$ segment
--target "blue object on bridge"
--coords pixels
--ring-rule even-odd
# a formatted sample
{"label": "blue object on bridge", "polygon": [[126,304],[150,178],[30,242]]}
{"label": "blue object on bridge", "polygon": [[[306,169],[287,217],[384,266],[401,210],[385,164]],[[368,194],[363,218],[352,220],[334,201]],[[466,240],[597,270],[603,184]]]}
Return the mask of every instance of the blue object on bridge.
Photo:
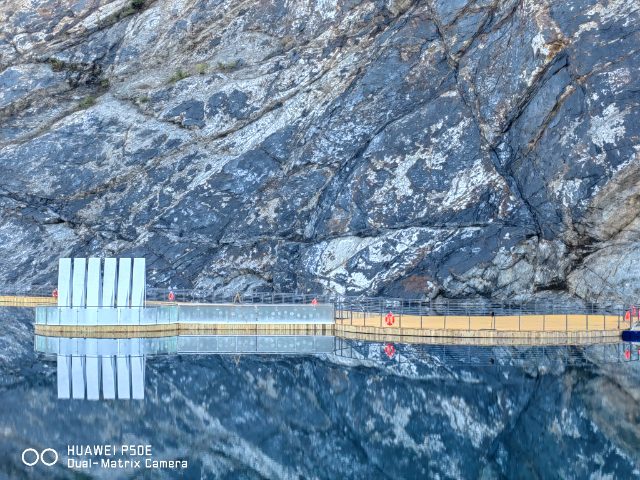
{"label": "blue object on bridge", "polygon": [[626,330],[622,332],[622,337],[623,341],[632,342],[640,342],[640,330]]}

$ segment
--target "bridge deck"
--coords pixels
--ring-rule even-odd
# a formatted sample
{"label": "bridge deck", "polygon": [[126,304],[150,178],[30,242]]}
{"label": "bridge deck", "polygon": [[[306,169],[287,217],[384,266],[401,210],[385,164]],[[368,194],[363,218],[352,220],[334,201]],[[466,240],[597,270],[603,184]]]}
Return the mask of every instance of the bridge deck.
{"label": "bridge deck", "polygon": [[[515,332],[513,331],[544,332],[618,331],[629,328],[629,324],[620,315],[560,315],[556,314],[542,315],[472,316],[450,315],[446,316],[408,315],[396,314],[392,326],[386,323],[384,315],[377,313],[350,312],[336,310],[335,324],[343,326],[364,327],[373,327],[386,330],[390,334],[401,335],[403,330],[491,331]],[[0,306],[33,307],[40,305],[56,305],[56,298],[50,297],[0,296]],[[174,304],[195,306],[195,304],[177,302]],[[168,304],[165,302],[147,302],[155,305]]]}

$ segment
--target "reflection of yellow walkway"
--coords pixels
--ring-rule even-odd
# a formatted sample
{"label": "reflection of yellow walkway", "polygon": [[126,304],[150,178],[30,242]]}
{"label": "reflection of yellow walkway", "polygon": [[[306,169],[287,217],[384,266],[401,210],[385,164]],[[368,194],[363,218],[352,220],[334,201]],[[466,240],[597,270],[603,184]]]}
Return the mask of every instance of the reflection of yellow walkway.
{"label": "reflection of yellow walkway", "polygon": [[395,315],[394,325],[387,325],[385,317],[379,314],[366,314],[354,312],[352,317],[344,312],[343,316],[348,318],[336,319],[336,324],[389,329],[418,329],[441,330],[470,330],[525,331],[565,331],[618,330],[628,328],[621,316],[613,315],[528,315],[498,316],[494,317],[486,316],[437,316]]}

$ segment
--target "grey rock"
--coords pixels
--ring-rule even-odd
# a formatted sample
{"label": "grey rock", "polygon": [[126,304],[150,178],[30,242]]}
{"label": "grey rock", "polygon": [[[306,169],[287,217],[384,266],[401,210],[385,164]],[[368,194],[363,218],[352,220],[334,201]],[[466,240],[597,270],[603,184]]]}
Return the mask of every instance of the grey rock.
{"label": "grey rock", "polygon": [[[5,22],[0,47],[0,219],[0,248],[8,261],[0,265],[0,283],[54,282],[57,255],[142,255],[149,258],[151,286],[207,287],[223,292],[248,289],[388,295],[415,298],[481,296],[498,299],[556,298],[606,302],[637,301],[638,186],[640,85],[637,2],[575,0],[568,3],[497,1],[409,1],[316,3],[250,2],[240,8],[225,1],[186,1],[178,11],[157,0],[112,22],[113,14],[126,10],[126,2],[83,2],[43,9],[12,0],[0,7]],[[75,107],[89,95],[96,100],[82,109]]]}

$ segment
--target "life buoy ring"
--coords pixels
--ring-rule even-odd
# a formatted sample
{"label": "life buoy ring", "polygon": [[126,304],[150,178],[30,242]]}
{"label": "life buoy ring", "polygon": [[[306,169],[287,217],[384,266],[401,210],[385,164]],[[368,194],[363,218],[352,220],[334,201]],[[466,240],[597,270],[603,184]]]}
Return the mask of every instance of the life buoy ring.
{"label": "life buoy ring", "polygon": [[629,311],[628,310],[625,314],[625,321],[628,322],[630,321],[630,318],[631,316]]}
{"label": "life buoy ring", "polygon": [[630,351],[628,350],[626,351],[625,352],[625,356],[627,360],[630,360]]}
{"label": "life buoy ring", "polygon": [[385,323],[389,326],[393,325],[395,321],[395,317],[394,316],[391,312],[387,314],[385,318]]}
{"label": "life buoy ring", "polygon": [[395,349],[393,345],[391,344],[387,344],[385,347],[385,352],[387,356],[392,357],[395,353]]}
{"label": "life buoy ring", "polygon": [[316,306],[318,302],[316,302],[318,301],[314,298],[311,303],[312,303],[313,306]]}
{"label": "life buoy ring", "polygon": [[170,292],[168,296],[169,301],[173,302],[175,298],[174,294],[172,293],[174,292]]}
{"label": "life buoy ring", "polygon": [[58,290],[57,288],[53,290],[52,294],[53,298],[58,298]]}

